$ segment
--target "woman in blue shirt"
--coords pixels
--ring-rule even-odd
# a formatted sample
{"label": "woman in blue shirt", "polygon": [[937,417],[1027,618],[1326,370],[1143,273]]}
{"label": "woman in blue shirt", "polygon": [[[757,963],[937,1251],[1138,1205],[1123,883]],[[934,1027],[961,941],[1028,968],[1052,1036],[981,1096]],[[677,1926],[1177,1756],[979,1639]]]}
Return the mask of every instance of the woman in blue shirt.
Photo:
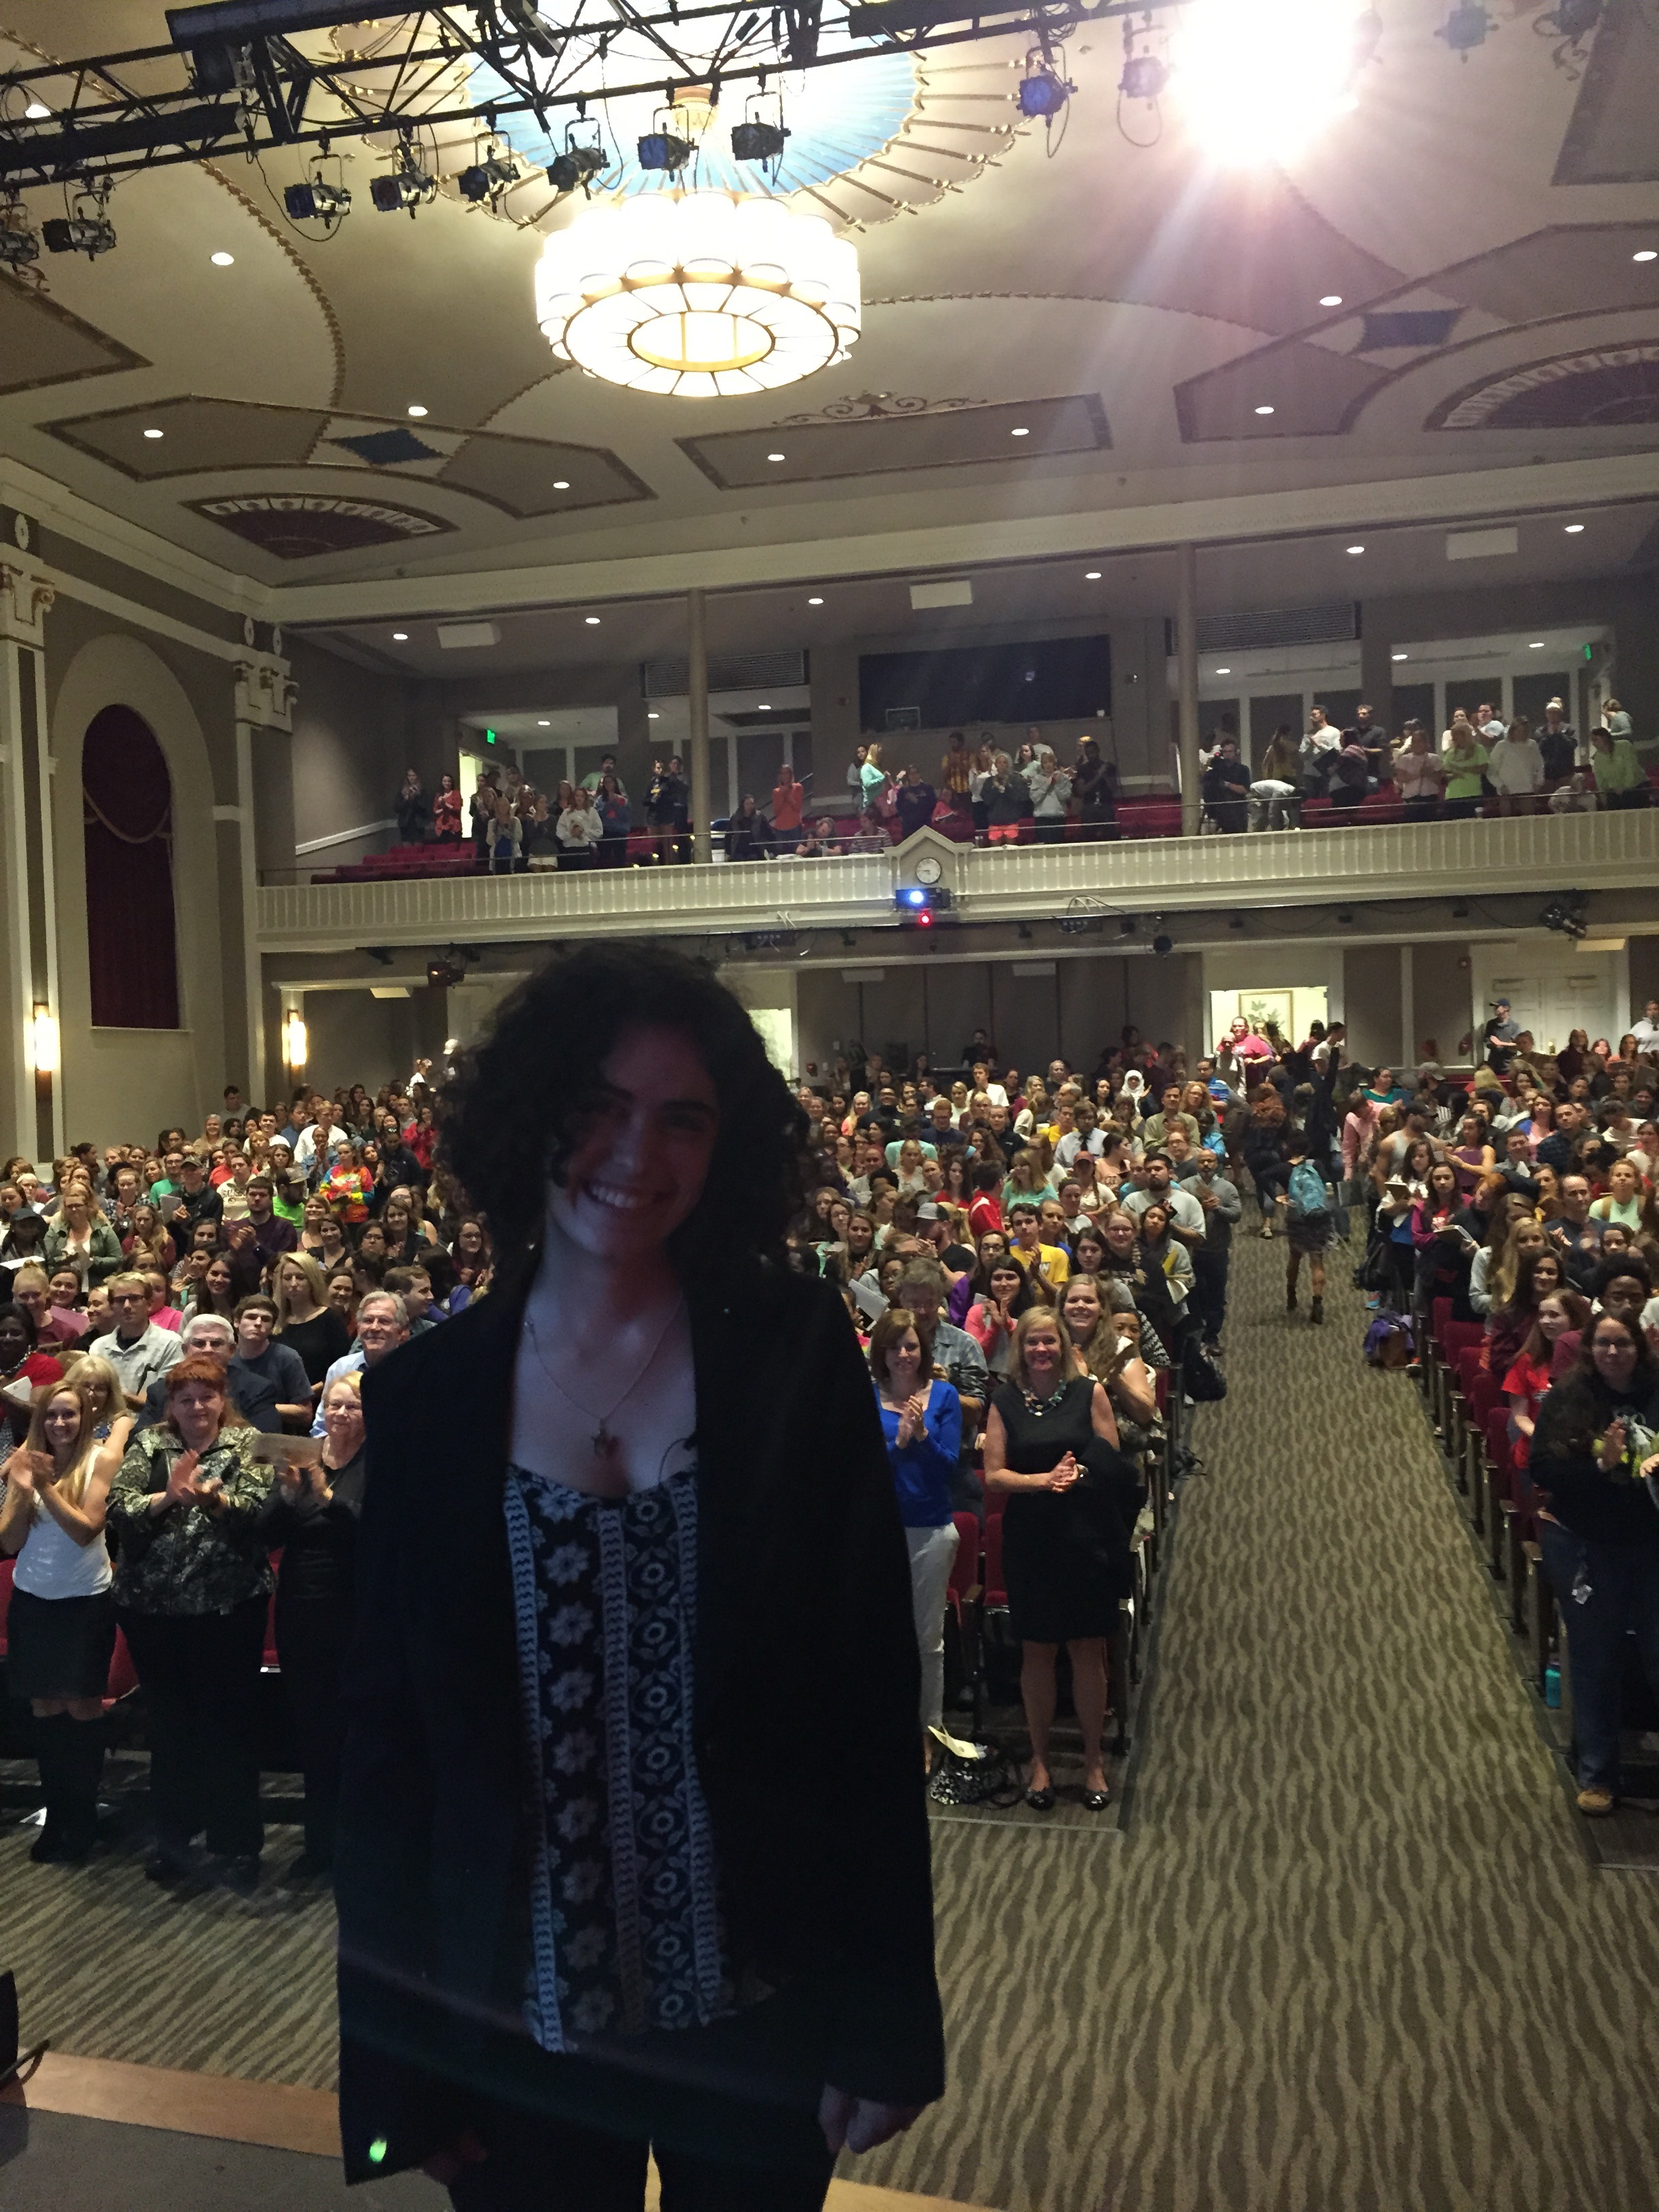
{"label": "woman in blue shirt", "polygon": [[944,1620],[946,1589],[957,1545],[949,1492],[960,1450],[962,1415],[958,1393],[948,1382],[933,1378],[911,1311],[896,1305],[881,1315],[871,1336],[869,1362],[908,1551],[915,1627],[922,1668],[921,1711],[925,1767],[931,1765],[933,1743],[928,1731],[941,1725],[944,1673]]}

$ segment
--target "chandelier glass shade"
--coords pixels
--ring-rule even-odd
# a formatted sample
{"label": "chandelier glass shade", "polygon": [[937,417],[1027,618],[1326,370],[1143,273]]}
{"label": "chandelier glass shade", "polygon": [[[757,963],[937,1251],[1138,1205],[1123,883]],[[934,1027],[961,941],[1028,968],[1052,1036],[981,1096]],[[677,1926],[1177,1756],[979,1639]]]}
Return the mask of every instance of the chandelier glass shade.
{"label": "chandelier glass shade", "polygon": [[781,201],[719,191],[651,192],[589,208],[547,241],[537,272],[537,319],[556,356],[619,386],[682,397],[738,396],[794,382],[847,356],[860,333],[861,301],[857,253],[821,218],[795,215]]}

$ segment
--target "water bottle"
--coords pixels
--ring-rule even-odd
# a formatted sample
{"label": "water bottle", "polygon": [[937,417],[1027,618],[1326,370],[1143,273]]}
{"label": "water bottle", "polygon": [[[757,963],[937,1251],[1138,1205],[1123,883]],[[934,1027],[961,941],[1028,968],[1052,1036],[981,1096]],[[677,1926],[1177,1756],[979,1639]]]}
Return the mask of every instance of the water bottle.
{"label": "water bottle", "polygon": [[1558,1662],[1553,1657],[1547,1665],[1544,1678],[1544,1703],[1549,1710],[1559,1710],[1561,1703],[1561,1676]]}

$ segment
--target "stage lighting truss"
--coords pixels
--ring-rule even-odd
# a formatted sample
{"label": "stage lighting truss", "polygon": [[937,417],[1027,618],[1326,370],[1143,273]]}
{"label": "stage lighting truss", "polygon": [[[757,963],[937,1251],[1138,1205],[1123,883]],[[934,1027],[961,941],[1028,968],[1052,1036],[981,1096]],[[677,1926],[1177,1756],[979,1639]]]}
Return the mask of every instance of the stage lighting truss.
{"label": "stage lighting truss", "polygon": [[461,171],[456,181],[463,198],[472,204],[492,204],[520,179],[523,173],[509,150],[493,143],[482,157]]}
{"label": "stage lighting truss", "polygon": [[579,143],[574,133],[582,127],[597,131],[598,125],[572,125],[566,127],[564,149],[550,164],[546,173],[550,182],[561,194],[580,189],[589,196],[592,181],[606,169],[611,161],[602,143],[596,142]]}

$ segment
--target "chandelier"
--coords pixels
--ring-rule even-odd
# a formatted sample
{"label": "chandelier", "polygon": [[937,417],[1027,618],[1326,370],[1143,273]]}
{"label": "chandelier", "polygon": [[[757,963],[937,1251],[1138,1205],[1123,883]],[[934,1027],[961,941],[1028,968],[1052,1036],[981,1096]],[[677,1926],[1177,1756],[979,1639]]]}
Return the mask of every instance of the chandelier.
{"label": "chandelier", "polygon": [[620,202],[592,206],[547,241],[537,272],[537,315],[556,355],[604,380],[635,390],[696,398],[738,395],[793,383],[847,356],[860,333],[860,277],[854,248],[820,217],[796,216],[780,200],[706,191],[641,193]]}

